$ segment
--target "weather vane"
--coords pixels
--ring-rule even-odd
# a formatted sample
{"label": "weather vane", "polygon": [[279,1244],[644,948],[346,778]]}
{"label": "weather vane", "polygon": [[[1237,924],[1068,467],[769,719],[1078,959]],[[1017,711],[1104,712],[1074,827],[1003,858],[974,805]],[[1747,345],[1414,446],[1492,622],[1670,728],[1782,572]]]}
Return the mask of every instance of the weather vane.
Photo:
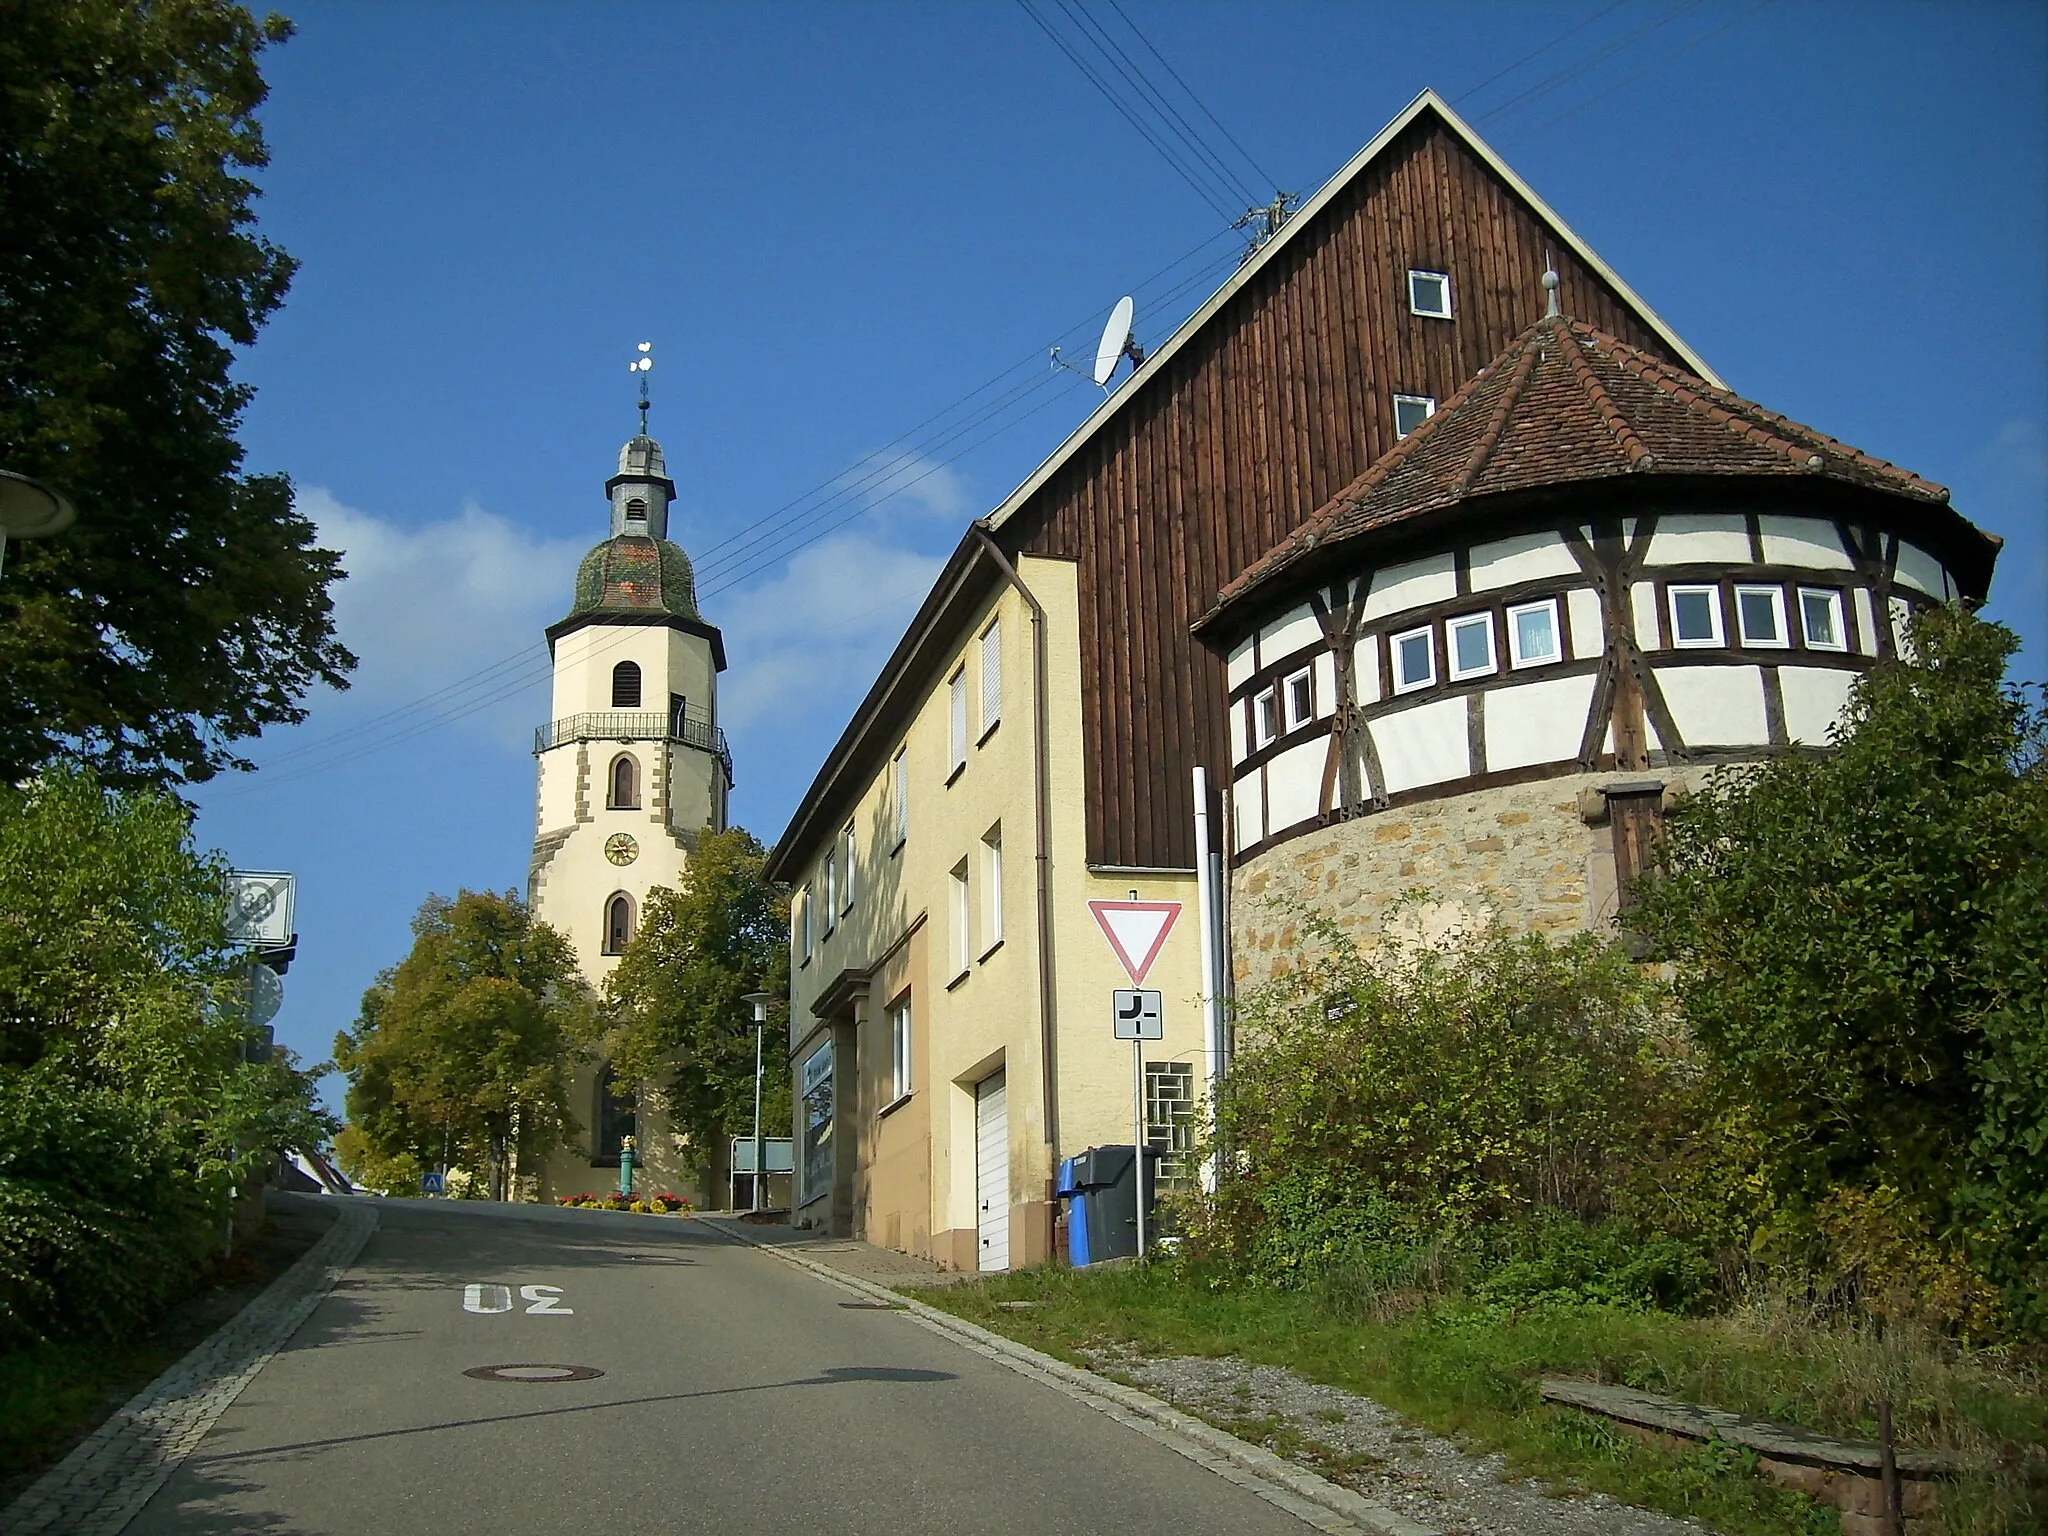
{"label": "weather vane", "polygon": [[647,415],[649,408],[649,381],[647,376],[653,365],[651,357],[652,343],[644,340],[636,346],[639,356],[629,363],[629,371],[638,375],[639,385],[638,409],[640,414],[640,436],[647,436]]}

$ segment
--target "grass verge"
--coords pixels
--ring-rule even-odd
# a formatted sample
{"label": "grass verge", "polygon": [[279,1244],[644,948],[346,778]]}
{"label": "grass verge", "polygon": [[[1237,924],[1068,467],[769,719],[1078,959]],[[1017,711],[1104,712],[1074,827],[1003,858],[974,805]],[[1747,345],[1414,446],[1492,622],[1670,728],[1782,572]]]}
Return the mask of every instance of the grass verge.
{"label": "grass verge", "polygon": [[8,1504],[129,1398],[231,1318],[318,1239],[328,1224],[321,1216],[290,1208],[272,1211],[259,1237],[213,1268],[188,1297],[152,1328],[131,1339],[60,1339],[0,1354],[0,1508]]}
{"label": "grass verge", "polygon": [[[1467,1446],[1504,1452],[1512,1469],[1563,1491],[1598,1491],[1644,1507],[1699,1519],[1731,1536],[1819,1536],[1840,1531],[1838,1514],[1756,1475],[1752,1458],[1719,1444],[1677,1453],[1646,1446],[1598,1418],[1540,1403],[1534,1382],[1546,1374],[1615,1381],[1845,1437],[1874,1439],[1874,1398],[1890,1391],[1906,1445],[1958,1451],[1981,1467],[1945,1503],[1942,1527],[1956,1536],[2011,1536],[2048,1529],[2048,1395],[2011,1363],[1945,1352],[1924,1341],[1827,1328],[1767,1305],[1711,1320],[1597,1307],[1561,1307],[1516,1314],[1444,1300],[1373,1309],[1351,1296],[1228,1289],[1163,1267],[1090,1272],[1046,1269],[918,1292],[920,1299],[1063,1359],[1086,1364],[1081,1350],[1116,1344],[1150,1356],[1235,1356],[1367,1396]],[[997,1304],[1019,1299],[1038,1304],[1018,1311]]]}

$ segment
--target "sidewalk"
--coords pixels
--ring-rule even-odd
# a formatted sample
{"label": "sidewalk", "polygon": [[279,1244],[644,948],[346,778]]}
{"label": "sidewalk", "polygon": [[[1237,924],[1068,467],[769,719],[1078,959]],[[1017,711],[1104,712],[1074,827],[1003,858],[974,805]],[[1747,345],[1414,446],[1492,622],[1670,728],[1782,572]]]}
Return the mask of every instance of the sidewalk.
{"label": "sidewalk", "polygon": [[716,1213],[699,1213],[694,1219],[748,1241],[801,1254],[812,1261],[856,1279],[889,1288],[908,1286],[940,1286],[961,1283],[978,1278],[970,1272],[945,1270],[934,1262],[858,1240],[826,1236],[812,1231],[794,1229],[785,1224],[756,1223]]}

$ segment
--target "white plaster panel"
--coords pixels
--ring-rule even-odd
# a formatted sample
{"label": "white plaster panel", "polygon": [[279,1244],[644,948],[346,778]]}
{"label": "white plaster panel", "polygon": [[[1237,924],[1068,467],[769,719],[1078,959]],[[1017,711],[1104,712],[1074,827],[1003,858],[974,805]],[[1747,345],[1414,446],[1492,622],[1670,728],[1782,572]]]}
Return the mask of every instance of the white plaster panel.
{"label": "white plaster panel", "polygon": [[1946,600],[1950,591],[1945,571],[1941,564],[1925,551],[1902,540],[1899,545],[1895,570],[1895,582],[1916,589],[1937,600]]}
{"label": "white plaster panel", "polygon": [[1693,564],[1750,564],[1751,558],[1745,518],[1726,514],[1677,514],[1659,518],[1652,537],[1647,562],[1656,565]]}
{"label": "white plaster panel", "polygon": [[1233,690],[1250,679],[1255,669],[1253,638],[1248,636],[1232,649],[1228,656],[1226,670],[1227,686]]}
{"label": "white plaster panel", "polygon": [[1852,595],[1856,610],[1857,622],[1856,648],[1859,653],[1870,656],[1878,655],[1876,642],[1877,630],[1873,597],[1868,589],[1860,586],[1853,589]]}
{"label": "white plaster panel", "polygon": [[1235,848],[1241,850],[1262,840],[1264,835],[1262,778],[1264,770],[1256,769],[1235,781],[1233,788],[1233,826]]}
{"label": "white plaster panel", "polygon": [[1605,647],[1604,625],[1598,593],[1590,588],[1577,588],[1566,593],[1566,608],[1573,656],[1580,659],[1602,655]]}
{"label": "white plaster panel", "polygon": [[1233,764],[1240,762],[1248,755],[1246,702],[1241,700],[1230,703],[1228,710],[1230,737],[1230,749]]}
{"label": "white plaster panel", "polygon": [[1540,532],[1474,546],[1470,552],[1470,585],[1475,592],[1550,578],[1579,576],[1579,566],[1558,534]]}
{"label": "white plaster panel", "polygon": [[1790,740],[1812,746],[1827,745],[1829,729],[1840,719],[1856,674],[1840,669],[1785,667],[1778,671],[1787,733]]}
{"label": "white plaster panel", "polygon": [[1766,515],[1758,518],[1766,563],[1829,570],[1853,569],[1853,563],[1844,549],[1839,535],[1832,523],[1814,519]]}
{"label": "white plaster panel", "polygon": [[1904,599],[1892,596],[1888,601],[1890,619],[1897,655],[1903,660],[1910,662],[1915,658],[1908,632],[1912,614],[1911,605]]}
{"label": "white plaster panel", "polygon": [[1268,825],[1277,831],[1313,817],[1320,811],[1321,784],[1328,751],[1327,738],[1318,738],[1290,749],[1266,763]]}
{"label": "white plaster panel", "polygon": [[1465,699],[1452,698],[1406,710],[1372,721],[1370,728],[1390,793],[1468,776],[1471,771]]}
{"label": "white plaster panel", "polygon": [[1700,666],[1658,668],[1655,675],[1677,728],[1688,747],[1765,745],[1768,738],[1760,668],[1750,666],[1728,667]]}
{"label": "white plaster panel", "polygon": [[1486,770],[1501,771],[1576,758],[1597,679],[1590,674],[1490,690],[1484,694]]}
{"label": "white plaster panel", "polygon": [[1304,604],[1263,628],[1260,633],[1260,656],[1263,663],[1270,664],[1322,640],[1322,630],[1311,609]]}
{"label": "white plaster panel", "polygon": [[1454,556],[1446,554],[1388,567],[1373,574],[1371,590],[1362,613],[1370,620],[1451,599],[1457,595]]}
{"label": "white plaster panel", "polygon": [[1641,582],[1633,585],[1630,593],[1636,642],[1641,649],[1648,651],[1658,648],[1658,622],[1655,586],[1651,583]]}
{"label": "white plaster panel", "polygon": [[1336,700],[1335,658],[1332,653],[1325,651],[1315,657],[1313,662],[1315,715],[1320,718],[1335,714]]}
{"label": "white plaster panel", "polygon": [[1357,689],[1357,697],[1360,703],[1376,702],[1380,696],[1380,652],[1381,642],[1379,636],[1366,636],[1354,646],[1353,673]]}

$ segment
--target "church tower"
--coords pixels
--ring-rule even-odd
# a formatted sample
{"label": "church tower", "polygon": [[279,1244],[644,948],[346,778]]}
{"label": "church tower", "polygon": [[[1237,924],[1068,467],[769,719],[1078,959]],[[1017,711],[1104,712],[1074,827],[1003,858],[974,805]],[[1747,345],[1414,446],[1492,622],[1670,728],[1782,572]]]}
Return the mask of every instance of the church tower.
{"label": "church tower", "polygon": [[[600,987],[637,929],[648,891],[678,884],[699,834],[724,829],[732,780],[731,758],[717,720],[717,676],[725,667],[722,637],[697,611],[692,563],[667,533],[674,493],[660,445],[646,433],[644,385],[641,431],[620,449],[616,473],[606,482],[610,533],[580,562],[570,613],[546,630],[553,661],[552,719],[536,731],[537,821],[527,895],[534,916],[571,939],[591,986]],[[685,1191],[691,1162],[645,1114],[636,1128],[600,1069],[578,1082],[571,1108],[584,1129],[580,1144],[553,1158],[543,1182],[559,1194],[616,1187],[620,1137],[635,1129],[643,1189]]]}

